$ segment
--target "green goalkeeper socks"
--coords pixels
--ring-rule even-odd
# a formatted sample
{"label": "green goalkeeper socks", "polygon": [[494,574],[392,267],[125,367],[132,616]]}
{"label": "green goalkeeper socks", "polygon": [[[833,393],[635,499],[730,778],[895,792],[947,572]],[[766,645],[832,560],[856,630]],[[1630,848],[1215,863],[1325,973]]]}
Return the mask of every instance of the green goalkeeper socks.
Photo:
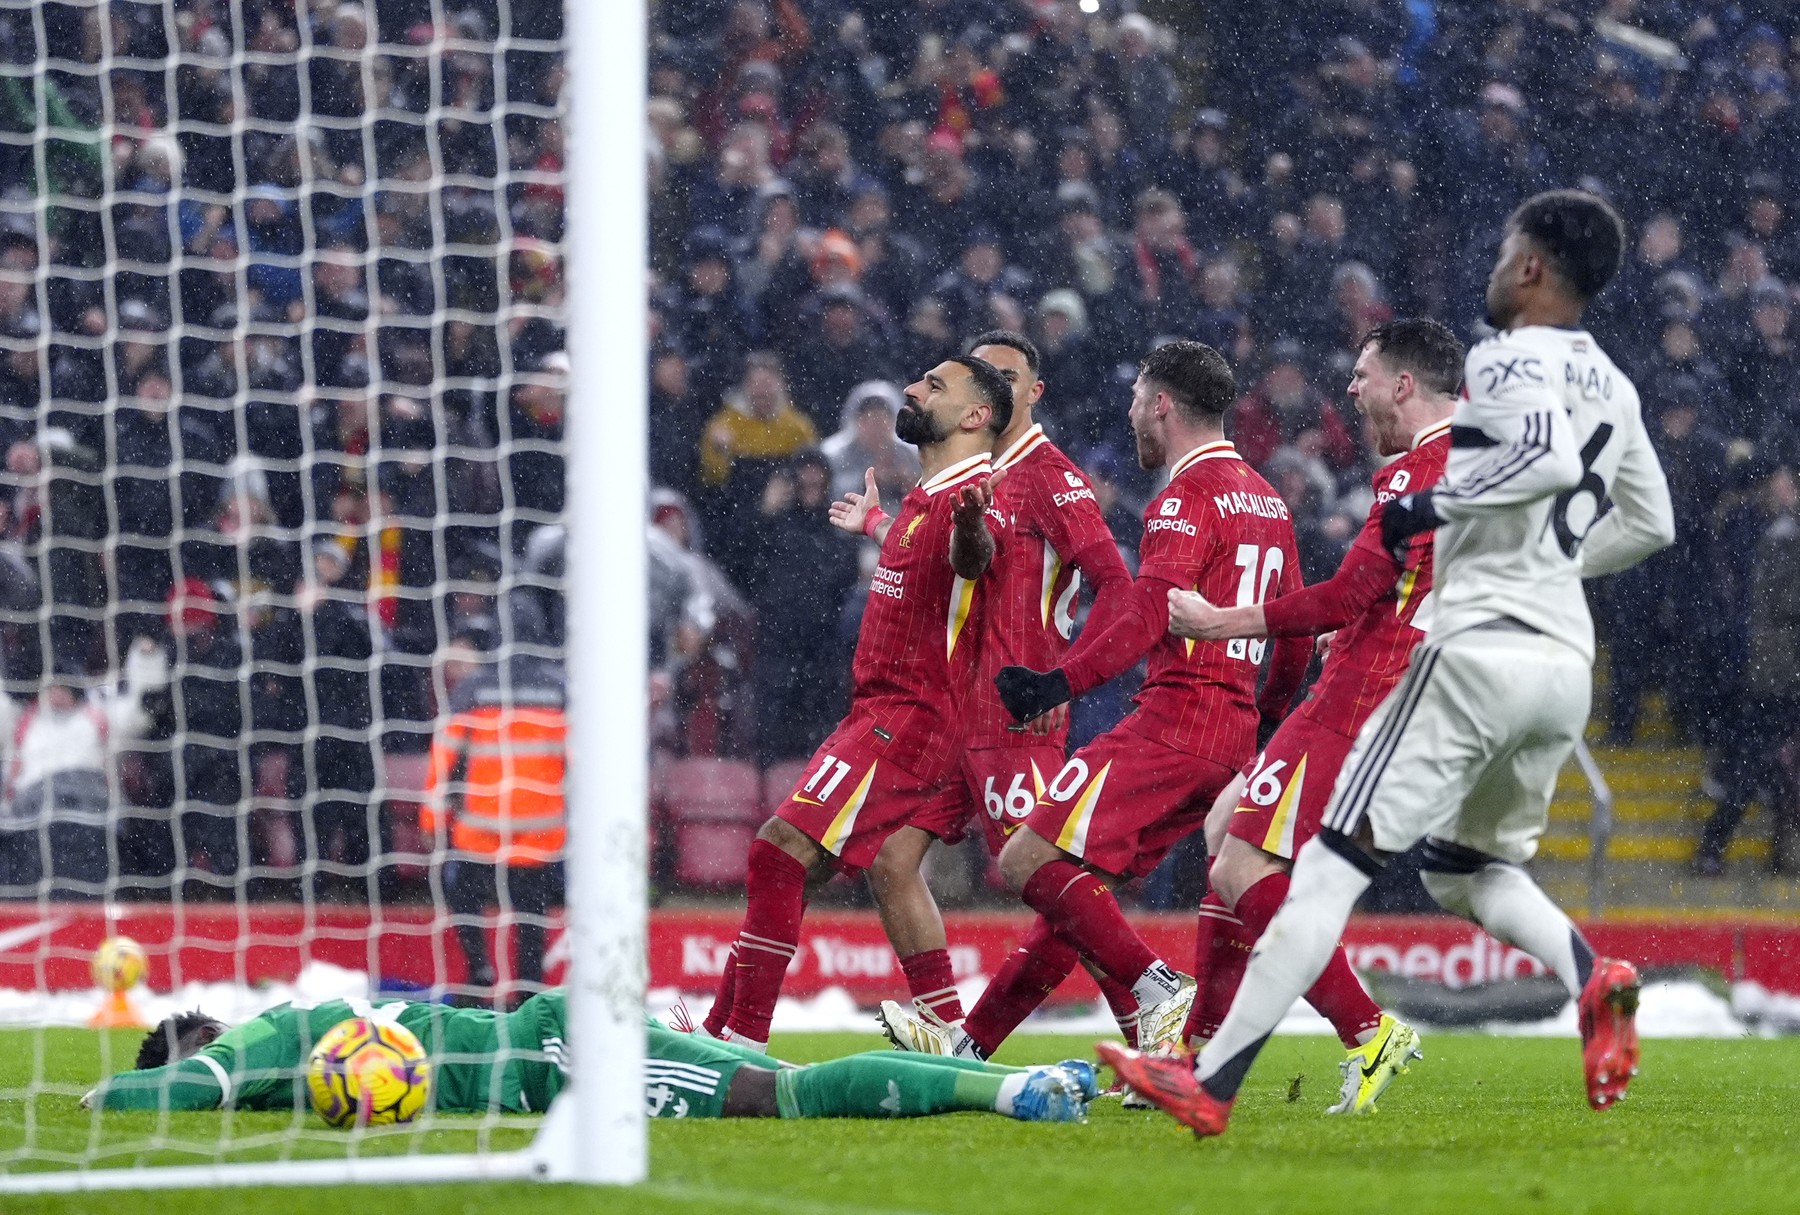
{"label": "green goalkeeper socks", "polygon": [[781,1118],[883,1118],[924,1116],[960,1111],[997,1112],[1007,1077],[1023,1069],[1003,1068],[970,1061],[883,1051],[865,1053],[777,1074],[777,1095]]}

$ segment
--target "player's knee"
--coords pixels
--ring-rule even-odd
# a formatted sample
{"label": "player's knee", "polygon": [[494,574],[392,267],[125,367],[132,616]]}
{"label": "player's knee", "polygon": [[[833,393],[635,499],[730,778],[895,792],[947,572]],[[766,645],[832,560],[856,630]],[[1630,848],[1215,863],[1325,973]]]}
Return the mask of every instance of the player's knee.
{"label": "player's knee", "polygon": [[868,868],[867,875],[873,892],[879,901],[892,893],[921,882],[919,856],[906,848],[891,846],[891,840],[878,853]]}
{"label": "player's knee", "polygon": [[1326,827],[1316,838],[1318,845],[1337,855],[1360,871],[1371,881],[1378,877],[1385,866],[1385,856],[1376,848],[1369,827],[1364,822],[1352,836]]}
{"label": "player's knee", "polygon": [[1215,857],[1221,856],[1231,819],[1248,784],[1240,773],[1218,796],[1208,814],[1203,827],[1205,840],[1209,854]]}
{"label": "player's knee", "polygon": [[815,875],[824,865],[825,853],[815,841],[782,819],[771,816],[758,832],[757,838],[774,845],[807,868],[809,875]]}
{"label": "player's knee", "polygon": [[1505,881],[1510,867],[1481,851],[1448,841],[1428,837],[1424,844],[1420,877],[1426,892],[1445,910],[1467,919],[1478,920],[1482,889],[1496,881]]}
{"label": "player's knee", "polygon": [[1421,882],[1428,895],[1443,909],[1462,918],[1470,919],[1474,917],[1472,882],[1471,875],[1459,873],[1448,873],[1422,869],[1420,873]]}
{"label": "player's knee", "polygon": [[1288,863],[1235,837],[1226,837],[1209,872],[1209,882],[1213,891],[1229,906],[1235,907],[1237,900],[1254,885],[1270,875],[1288,870]]}
{"label": "player's knee", "polygon": [[1028,828],[1021,828],[1009,838],[997,861],[1003,877],[1012,889],[1021,892],[1037,870],[1054,857],[1056,851]]}

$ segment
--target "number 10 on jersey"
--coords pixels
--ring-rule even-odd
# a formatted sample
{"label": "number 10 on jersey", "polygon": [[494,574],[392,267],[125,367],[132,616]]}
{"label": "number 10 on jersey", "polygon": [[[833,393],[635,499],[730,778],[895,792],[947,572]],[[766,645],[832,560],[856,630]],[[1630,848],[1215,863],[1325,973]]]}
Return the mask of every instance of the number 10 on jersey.
{"label": "number 10 on jersey", "polygon": [[[1283,572],[1285,560],[1283,550],[1278,547],[1261,548],[1252,544],[1240,544],[1236,551],[1235,563],[1241,570],[1235,606],[1259,605],[1264,602],[1272,585],[1278,582]],[[1245,660],[1256,666],[1261,663],[1267,648],[1267,640],[1238,638],[1227,642],[1226,653],[1229,658]]]}

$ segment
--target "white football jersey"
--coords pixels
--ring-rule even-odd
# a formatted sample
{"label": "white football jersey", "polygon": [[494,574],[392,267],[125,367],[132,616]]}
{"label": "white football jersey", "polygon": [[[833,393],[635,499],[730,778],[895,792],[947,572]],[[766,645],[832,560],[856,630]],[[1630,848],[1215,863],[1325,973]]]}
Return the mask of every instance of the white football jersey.
{"label": "white football jersey", "polygon": [[1636,388],[1586,331],[1534,325],[1501,333],[1475,346],[1466,357],[1464,390],[1452,416],[1452,447],[1445,476],[1433,493],[1433,504],[1444,522],[1435,536],[1434,636],[1442,637],[1507,616],[1571,646],[1592,662],[1595,638],[1581,579],[1627,568],[1673,540],[1674,522],[1666,479],[1643,424]]}

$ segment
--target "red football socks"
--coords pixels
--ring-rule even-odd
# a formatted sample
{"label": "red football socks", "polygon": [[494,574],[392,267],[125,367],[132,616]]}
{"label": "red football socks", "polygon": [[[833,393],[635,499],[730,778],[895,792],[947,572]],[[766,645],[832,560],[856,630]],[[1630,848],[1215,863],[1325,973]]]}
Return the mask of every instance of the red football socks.
{"label": "red football socks", "polygon": [[1215,892],[1209,891],[1202,899],[1198,915],[1194,966],[1198,994],[1182,1033],[1182,1040],[1191,1045],[1214,1036],[1234,997],[1246,967],[1252,940],[1243,938],[1241,924]]}
{"label": "red football socks", "polygon": [[1031,1012],[1072,973],[1079,959],[1075,948],[1053,933],[1048,922],[1040,915],[1016,949],[1006,957],[984,993],[971,1010],[962,1027],[984,1057],[990,1056]]}
{"label": "red football socks", "polygon": [[805,900],[806,867],[773,843],[757,838],[750,847],[747,872],[747,909],[735,950],[737,962],[733,1006],[725,1028],[759,1044],[768,1042],[774,1007],[787,970],[797,950]]}
{"label": "red football socks", "polygon": [[1158,958],[1132,930],[1109,887],[1097,876],[1068,861],[1057,859],[1042,865],[1024,885],[1023,900],[1047,920],[1057,933],[1113,978],[1129,988],[1160,962]]}
{"label": "red football socks", "polygon": [[727,958],[715,999],[703,1023],[703,1029],[710,1036],[716,1039],[721,1036],[734,1005],[737,973],[737,951],[734,943]]}
{"label": "red football socks", "polygon": [[[1329,1020],[1347,1049],[1357,1047],[1360,1035],[1379,1027],[1381,1013],[1350,965],[1340,944],[1334,951],[1325,969],[1306,994],[1307,1002]],[[1245,940],[1244,957],[1247,963],[1248,950],[1267,928],[1288,893],[1290,879],[1286,873],[1274,873],[1258,881],[1240,896],[1234,909],[1242,925],[1241,931]]]}
{"label": "red football socks", "polygon": [[947,1023],[954,1023],[964,1018],[952,972],[948,949],[933,949],[900,959],[900,963],[916,1005],[929,1009]]}
{"label": "red football socks", "polygon": [[1104,972],[1090,969],[1090,973],[1096,982],[1125,1039],[1127,1046],[1137,1050],[1138,1002],[1129,985],[1121,983]]}

